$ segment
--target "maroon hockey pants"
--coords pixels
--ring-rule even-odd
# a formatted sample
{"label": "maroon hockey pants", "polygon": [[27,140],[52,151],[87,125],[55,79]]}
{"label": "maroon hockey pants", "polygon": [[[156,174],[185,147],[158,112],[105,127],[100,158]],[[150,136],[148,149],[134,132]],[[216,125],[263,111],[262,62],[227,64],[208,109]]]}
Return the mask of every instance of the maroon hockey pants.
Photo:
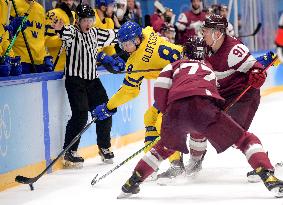
{"label": "maroon hockey pants", "polygon": [[273,169],[269,159],[266,153],[263,149],[260,140],[253,134],[246,131],[240,126],[228,115],[221,110],[214,104],[214,100],[210,98],[198,96],[194,96],[175,101],[169,105],[163,116],[161,131],[161,140],[140,160],[134,171],[138,171],[144,179],[150,175],[153,171],[157,169],[160,163],[171,155],[175,150],[188,153],[188,151],[186,143],[187,133],[194,133],[206,136],[207,138],[217,151],[219,153],[224,151],[229,147],[234,144],[245,154],[249,163],[254,170],[259,167],[263,167],[267,169]]}

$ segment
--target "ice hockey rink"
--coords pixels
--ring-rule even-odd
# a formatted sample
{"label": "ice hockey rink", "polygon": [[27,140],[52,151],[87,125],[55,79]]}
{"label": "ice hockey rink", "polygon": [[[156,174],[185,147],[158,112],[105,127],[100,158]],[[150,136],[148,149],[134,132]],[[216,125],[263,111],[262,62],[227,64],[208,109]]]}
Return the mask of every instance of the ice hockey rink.
{"label": "ice hockey rink", "polygon": [[[251,170],[246,161],[245,157],[237,150],[231,148],[224,153],[217,155],[213,148],[210,146],[203,165],[203,169],[198,176],[191,178],[182,176],[165,184],[157,181],[151,182],[146,182],[142,184],[140,193],[128,199],[115,199],[120,192],[122,185],[130,175],[137,161],[141,158],[143,154],[137,156],[103,179],[94,186],[89,185],[92,179],[96,174],[102,175],[114,167],[143,146],[143,142],[139,142],[114,151],[116,156],[114,164],[110,165],[103,164],[98,157],[86,161],[83,169],[75,170],[61,170],[43,177],[34,184],[35,191],[30,191],[28,185],[23,185],[0,192],[0,205],[35,205],[66,204],[70,205],[87,204],[119,204],[123,205],[154,204],[226,204],[232,204],[283,205],[283,198],[279,199],[274,197],[265,187],[262,183],[254,183],[252,184],[247,182],[246,173]],[[273,164],[283,161],[283,156],[282,152],[283,140],[282,118],[283,114],[282,101],[283,103],[283,92],[279,92],[262,98],[261,104],[251,127],[250,130],[259,136],[265,148],[268,152]],[[283,180],[283,168],[276,168],[276,175]],[[164,162],[160,170],[164,170],[168,166],[168,162]],[[185,156],[185,163],[189,157]]]}

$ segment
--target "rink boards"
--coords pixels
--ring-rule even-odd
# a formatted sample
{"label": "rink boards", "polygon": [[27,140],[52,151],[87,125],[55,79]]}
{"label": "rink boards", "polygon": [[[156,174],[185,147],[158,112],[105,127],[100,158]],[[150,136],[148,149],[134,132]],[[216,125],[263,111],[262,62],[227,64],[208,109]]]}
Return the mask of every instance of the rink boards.
{"label": "rink boards", "polygon": [[[65,127],[71,113],[64,85],[64,81],[62,73],[41,73],[43,74],[24,75],[14,78],[1,78],[0,85],[0,91],[1,95],[0,102],[0,191],[15,185],[14,177],[19,174],[33,177],[42,171],[50,161],[56,157],[62,149],[64,139]],[[132,101],[120,107],[113,118],[113,124],[111,133],[112,139],[112,149],[114,149],[142,139],[144,135],[143,114],[151,101],[148,90],[148,83],[144,80],[139,97]],[[98,154],[96,143],[96,130],[94,124],[83,136],[80,143],[80,153],[85,157],[92,157]],[[107,91],[108,96],[112,96],[120,87],[123,81],[124,75],[117,75],[109,74],[104,76],[102,72],[101,79]],[[62,167],[62,162],[56,164],[49,173]]]}

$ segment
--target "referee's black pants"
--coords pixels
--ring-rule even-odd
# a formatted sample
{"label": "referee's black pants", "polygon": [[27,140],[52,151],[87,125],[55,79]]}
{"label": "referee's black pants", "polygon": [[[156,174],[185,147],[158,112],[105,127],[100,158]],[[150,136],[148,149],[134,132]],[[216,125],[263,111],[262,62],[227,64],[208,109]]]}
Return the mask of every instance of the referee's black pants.
{"label": "referee's black pants", "polygon": [[[88,111],[90,111],[99,105],[108,101],[108,97],[106,91],[101,82],[99,78],[92,80],[86,80],[79,77],[71,77],[67,76],[65,81],[65,85],[68,96],[72,114],[71,118],[68,122],[66,127],[65,140],[64,144],[63,149],[65,149],[75,137],[83,128],[86,124],[88,119]],[[112,124],[112,116],[102,121],[96,121],[97,145],[101,148],[107,148],[111,147],[110,139],[110,135]],[[69,149],[76,152],[77,151],[80,139]]]}

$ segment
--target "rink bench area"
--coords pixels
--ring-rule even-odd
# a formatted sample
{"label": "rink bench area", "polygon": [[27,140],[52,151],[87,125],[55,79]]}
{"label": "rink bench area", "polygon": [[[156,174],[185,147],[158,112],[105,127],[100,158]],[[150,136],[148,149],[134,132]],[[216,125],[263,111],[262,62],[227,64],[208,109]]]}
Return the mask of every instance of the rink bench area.
{"label": "rink bench area", "polygon": [[[14,181],[15,175],[22,175],[30,177],[36,176],[49,164],[51,160],[58,156],[63,146],[66,123],[71,116],[71,112],[64,84],[63,72],[50,72],[48,73],[25,74],[20,76],[0,78],[0,91],[1,95],[0,102],[0,192],[18,184]],[[143,114],[151,102],[150,92],[151,88],[150,81],[145,81],[141,87],[141,92],[139,97],[132,101],[120,107],[113,118],[113,124],[111,133],[112,139],[112,149],[115,153],[116,148],[144,139]],[[95,123],[84,133],[82,139],[81,138],[79,151],[82,156],[86,158],[93,157],[99,154],[96,144],[96,138]],[[100,72],[100,78],[106,90],[110,98],[120,87],[123,81],[124,75],[116,75],[108,73],[102,69]],[[49,173],[62,168],[62,160],[49,170]]]}

